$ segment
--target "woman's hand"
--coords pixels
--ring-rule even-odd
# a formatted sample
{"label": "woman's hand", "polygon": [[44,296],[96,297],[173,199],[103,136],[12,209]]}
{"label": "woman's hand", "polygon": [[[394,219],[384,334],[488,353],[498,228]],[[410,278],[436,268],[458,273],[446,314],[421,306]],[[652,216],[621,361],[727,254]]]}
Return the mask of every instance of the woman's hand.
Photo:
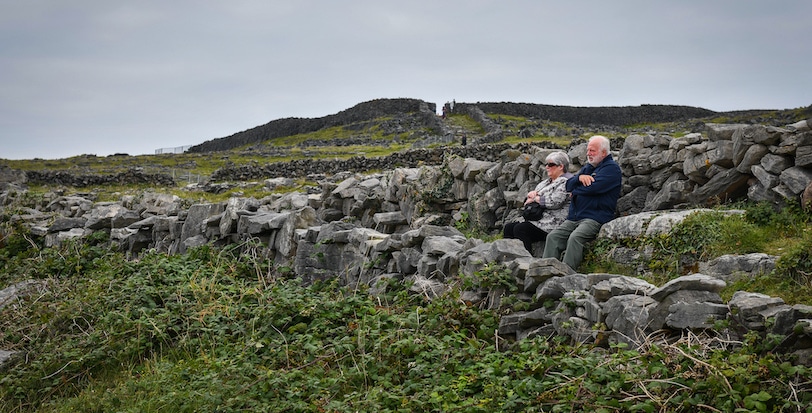
{"label": "woman's hand", "polygon": [[524,205],[526,205],[533,202],[537,202],[541,199],[539,199],[539,195],[537,191],[533,190],[533,191],[528,192],[527,197],[524,203]]}

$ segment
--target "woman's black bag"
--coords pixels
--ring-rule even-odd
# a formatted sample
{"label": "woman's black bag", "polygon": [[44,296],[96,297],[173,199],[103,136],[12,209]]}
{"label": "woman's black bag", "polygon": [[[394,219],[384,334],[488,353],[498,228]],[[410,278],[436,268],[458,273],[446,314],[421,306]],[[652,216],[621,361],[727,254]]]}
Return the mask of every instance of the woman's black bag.
{"label": "woman's black bag", "polygon": [[527,221],[537,221],[541,219],[545,208],[537,202],[532,202],[524,205],[522,212],[522,217]]}

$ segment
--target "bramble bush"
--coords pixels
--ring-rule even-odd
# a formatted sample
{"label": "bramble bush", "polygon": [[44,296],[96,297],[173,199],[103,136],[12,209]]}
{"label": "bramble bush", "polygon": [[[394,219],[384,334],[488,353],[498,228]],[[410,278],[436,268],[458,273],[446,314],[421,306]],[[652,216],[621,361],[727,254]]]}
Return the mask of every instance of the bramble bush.
{"label": "bramble bush", "polygon": [[2,267],[4,283],[33,278],[45,281],[48,288],[0,311],[0,347],[18,353],[0,368],[0,412],[316,411],[345,412],[455,411],[489,412],[544,411],[796,411],[812,402],[810,369],[793,365],[778,354],[772,354],[756,334],[744,342],[700,347],[696,336],[677,343],[655,342],[640,350],[572,345],[560,337],[540,337],[515,343],[497,336],[499,313],[467,304],[460,299],[462,286],[509,289],[507,273],[498,266],[487,266],[475,280],[460,281],[452,292],[430,301],[395,284],[382,297],[338,286],[334,281],[302,286],[300,281],[279,272],[250,243],[223,249],[203,246],[182,255],[148,253],[134,261],[96,245],[68,244],[52,251],[42,250],[24,260],[11,259]]}

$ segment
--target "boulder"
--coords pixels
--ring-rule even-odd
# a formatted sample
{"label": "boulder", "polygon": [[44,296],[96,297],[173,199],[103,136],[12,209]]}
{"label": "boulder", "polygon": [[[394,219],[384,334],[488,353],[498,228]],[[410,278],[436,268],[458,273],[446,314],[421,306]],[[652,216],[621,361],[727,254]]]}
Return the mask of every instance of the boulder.
{"label": "boulder", "polygon": [[688,197],[691,202],[698,205],[709,204],[722,200],[737,199],[746,194],[749,175],[740,172],[733,168],[731,168],[715,175],[708,181],[695,189]]}
{"label": "boulder", "polygon": [[788,307],[781,298],[768,296],[764,294],[739,291],[736,291],[728,304],[730,307],[730,317],[741,326],[751,330],[764,331],[767,319],[772,317],[782,311],[786,311]]}
{"label": "boulder", "polygon": [[219,225],[219,231],[222,236],[235,233],[236,234],[239,220],[242,215],[252,214],[258,210],[259,206],[259,202],[253,198],[243,198],[231,197],[226,203]]}
{"label": "boulder", "polygon": [[70,230],[76,228],[84,228],[87,222],[87,218],[81,217],[77,217],[75,218],[59,216],[54,221],[48,228],[48,233],[53,233],[65,231]]}
{"label": "boulder", "polygon": [[443,236],[427,236],[423,241],[421,247],[423,254],[438,257],[447,254],[456,254],[461,250],[464,242],[464,238],[455,237],[455,238]]}
{"label": "boulder", "polygon": [[[668,325],[669,316],[674,324],[686,324],[686,327],[678,327],[681,328],[687,328],[688,323],[698,328],[707,328],[713,324],[713,322],[719,319],[718,314],[719,309],[712,306],[708,306],[700,310],[698,308],[693,311],[684,307],[686,305],[690,307],[692,305],[697,306],[700,304],[718,304],[723,305],[724,309],[722,319],[728,312],[728,306],[722,304],[722,300],[718,293],[709,291],[699,290],[690,290],[688,289],[676,291],[658,300],[656,305],[652,306],[650,313],[649,331],[656,331]],[[699,319],[686,320],[685,317],[692,317],[699,316]],[[677,314],[672,316],[671,314],[677,312]]]}
{"label": "boulder", "polygon": [[776,334],[786,335],[795,334],[805,334],[811,337],[809,327],[810,323],[806,322],[799,327],[799,323],[803,322],[803,320],[808,320],[812,319],[812,306],[803,304],[798,304],[785,308],[775,313],[774,323],[772,327],[772,332]]}
{"label": "boulder", "polygon": [[812,182],[812,170],[799,167],[791,167],[781,171],[779,178],[781,183],[783,184],[796,196],[802,193]]}
{"label": "boulder", "polygon": [[[181,247],[179,253],[185,252],[187,243],[185,241],[190,238],[205,235],[207,228],[207,222],[210,217],[222,214],[224,208],[223,204],[196,204],[189,207],[188,212],[182,226],[179,240]],[[195,245],[199,244],[199,241],[194,241]]]}
{"label": "boulder", "polygon": [[118,228],[123,228],[141,219],[140,215],[136,211],[132,211],[117,203],[104,203],[95,205],[92,210],[88,212],[85,227],[90,230],[96,230]]}
{"label": "boulder", "polygon": [[706,291],[714,293],[718,293],[727,285],[724,281],[702,274],[691,274],[693,275],[682,276],[672,280],[651,292],[650,296],[656,300],[661,301],[671,294],[677,291],[684,290]]}
{"label": "boulder", "polygon": [[574,291],[587,291],[590,287],[590,281],[586,274],[573,273],[573,274],[566,275],[550,278],[537,287],[535,297],[539,301],[543,301],[547,299],[561,299],[566,293]]}
{"label": "boulder", "polygon": [[[558,277],[576,274],[569,266],[554,258],[532,258],[528,264],[527,270],[524,277],[523,288],[524,292],[535,292],[538,286],[553,277]],[[521,257],[514,260],[515,261],[521,260]]]}
{"label": "boulder", "polygon": [[78,196],[62,196],[55,199],[45,206],[45,211],[54,212],[66,217],[78,217],[82,216],[93,209],[93,203],[91,200]]}
{"label": "boulder", "polygon": [[741,276],[753,277],[759,274],[765,274],[770,272],[774,269],[778,257],[762,253],[752,253],[741,255],[724,255],[707,262],[703,262],[699,264],[699,269],[701,273],[724,281],[732,281]]}
{"label": "boulder", "polygon": [[657,288],[655,286],[641,279],[632,277],[622,276],[616,276],[599,282],[591,287],[590,292],[593,297],[599,302],[603,302],[614,296],[623,295],[647,295]]}
{"label": "boulder", "polygon": [[275,235],[273,247],[278,253],[287,258],[292,258],[296,252],[297,238],[296,231],[306,229],[318,225],[319,221],[314,209],[308,206],[306,206],[298,210],[289,212],[286,219]]}
{"label": "boulder", "polygon": [[674,304],[669,307],[669,312],[665,321],[665,326],[675,329],[700,329],[713,328],[716,321],[725,320],[730,309],[724,304],[708,302],[683,302],[681,301]]}
{"label": "boulder", "polygon": [[[289,212],[285,213],[265,211],[252,214],[238,214],[238,219],[236,233],[251,236],[256,236],[267,233],[273,229],[279,229],[285,224],[290,214]],[[187,226],[184,223],[184,228]]]}
{"label": "boulder", "polygon": [[628,344],[637,347],[643,343],[647,334],[646,331],[649,325],[649,311],[658,303],[650,297],[632,294],[628,295],[615,296],[606,301],[603,306],[603,311],[606,315],[605,322],[606,326],[612,331],[612,337],[614,341]]}
{"label": "boulder", "polygon": [[143,214],[150,215],[174,216],[178,214],[181,209],[182,199],[176,195],[151,192],[147,192],[142,197],[136,207],[144,210]]}
{"label": "boulder", "polygon": [[460,260],[461,269],[465,274],[472,275],[481,270],[487,265],[493,263],[506,263],[518,257],[530,257],[530,253],[525,249],[521,241],[517,239],[499,239],[489,243],[484,243],[464,251],[461,255]]}

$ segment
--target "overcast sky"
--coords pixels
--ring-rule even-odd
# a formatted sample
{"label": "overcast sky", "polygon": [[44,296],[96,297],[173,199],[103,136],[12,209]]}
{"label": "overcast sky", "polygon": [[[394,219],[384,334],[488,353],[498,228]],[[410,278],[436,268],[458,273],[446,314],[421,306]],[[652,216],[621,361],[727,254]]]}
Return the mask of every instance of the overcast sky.
{"label": "overcast sky", "polygon": [[369,100],[381,98],[414,98],[436,103],[438,111],[444,102],[514,102],[577,106],[625,106],[645,104],[671,104],[695,106],[717,111],[804,108],[812,103],[812,0],[551,1],[535,0],[350,1],[278,0],[142,0],[129,2],[109,0],[0,0],[0,159],[62,158],[84,154],[153,154],[159,148],[197,144],[287,117],[315,118],[333,114]]}

